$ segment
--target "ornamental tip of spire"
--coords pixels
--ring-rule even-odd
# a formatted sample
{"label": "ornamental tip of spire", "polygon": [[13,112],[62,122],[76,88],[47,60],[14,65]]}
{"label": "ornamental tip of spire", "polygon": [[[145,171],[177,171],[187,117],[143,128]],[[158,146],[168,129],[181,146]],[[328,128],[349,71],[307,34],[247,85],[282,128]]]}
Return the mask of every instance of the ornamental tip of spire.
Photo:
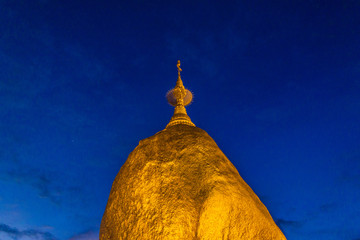
{"label": "ornamental tip of spire", "polygon": [[176,87],[184,88],[185,89],[183,85],[183,83],[181,79],[181,74],[180,74],[182,70],[180,67],[180,60],[178,60],[177,63],[178,74],[178,78],[176,83]]}
{"label": "ornamental tip of spire", "polygon": [[180,60],[177,61],[178,77],[179,75],[180,77],[180,73],[182,70],[180,67]]}
{"label": "ornamental tip of spire", "polygon": [[180,60],[178,60],[177,65],[178,73],[178,77],[175,88],[171,90],[167,93],[166,97],[170,105],[174,106],[175,108],[174,114],[169,123],[166,127],[167,128],[174,125],[180,124],[184,124],[192,126],[195,126],[191,121],[190,117],[188,116],[186,111],[185,106],[189,105],[192,101],[192,93],[183,86],[183,83],[181,79],[180,73],[182,70],[180,67]]}

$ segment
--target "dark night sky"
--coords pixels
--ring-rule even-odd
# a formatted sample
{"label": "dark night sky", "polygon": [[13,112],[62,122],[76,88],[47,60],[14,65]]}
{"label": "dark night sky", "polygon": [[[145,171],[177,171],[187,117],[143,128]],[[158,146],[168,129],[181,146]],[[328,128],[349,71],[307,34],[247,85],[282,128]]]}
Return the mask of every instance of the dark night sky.
{"label": "dark night sky", "polygon": [[138,141],[164,129],[174,109],[166,103],[165,93],[175,85],[177,76],[176,63],[179,58],[182,62],[182,78],[186,87],[194,92],[194,103],[187,108],[190,117],[197,126],[207,131],[237,168],[240,174],[260,198],[288,239],[327,240],[354,240],[360,237],[360,1],[228,1],[224,3],[218,1],[94,1],[0,0],[0,239],[39,240],[97,240],[101,219],[114,178],[130,152],[136,147]]}

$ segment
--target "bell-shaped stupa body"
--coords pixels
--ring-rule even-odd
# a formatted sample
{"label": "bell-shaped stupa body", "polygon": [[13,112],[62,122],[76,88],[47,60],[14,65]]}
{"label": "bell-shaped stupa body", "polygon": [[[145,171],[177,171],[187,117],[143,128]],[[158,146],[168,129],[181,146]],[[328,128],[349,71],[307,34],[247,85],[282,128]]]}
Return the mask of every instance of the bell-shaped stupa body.
{"label": "bell-shaped stupa body", "polygon": [[[142,239],[157,240],[172,240],[176,239],[193,240],[213,240],[226,239],[237,240],[241,239],[248,240],[286,239],[273,220],[266,208],[252,190],[241,177],[235,167],[222,152],[212,138],[203,130],[194,126],[184,110],[184,104],[176,100],[174,115],[165,129],[151,137],[142,140],[130,155],[125,163],[121,168],[113,184],[105,212],[102,219],[100,231],[100,240],[138,240]],[[176,93],[175,98],[186,97],[186,90]]]}

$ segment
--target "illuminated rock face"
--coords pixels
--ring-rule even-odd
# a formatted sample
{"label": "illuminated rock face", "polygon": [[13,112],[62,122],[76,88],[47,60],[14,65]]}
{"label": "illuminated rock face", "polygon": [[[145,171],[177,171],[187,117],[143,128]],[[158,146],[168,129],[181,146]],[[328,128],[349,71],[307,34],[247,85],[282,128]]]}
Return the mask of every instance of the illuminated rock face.
{"label": "illuminated rock face", "polygon": [[147,239],[166,239],[170,240],[177,239],[195,240],[244,239],[248,240],[253,239],[263,240],[268,239],[286,239],[273,220],[266,208],[248,185],[243,180],[236,169],[218,147],[212,138],[204,131],[196,127],[182,124],[178,124],[167,128],[151,137],[141,141],[121,168],[113,184],[100,229],[100,240]]}

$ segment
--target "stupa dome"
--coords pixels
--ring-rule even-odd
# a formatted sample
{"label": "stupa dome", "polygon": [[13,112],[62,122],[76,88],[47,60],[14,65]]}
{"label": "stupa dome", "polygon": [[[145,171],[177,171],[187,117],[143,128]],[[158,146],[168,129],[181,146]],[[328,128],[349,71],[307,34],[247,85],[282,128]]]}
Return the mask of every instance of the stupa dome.
{"label": "stupa dome", "polygon": [[241,177],[234,166],[223,153],[212,138],[203,130],[195,126],[187,115],[182,100],[186,93],[182,84],[179,71],[178,83],[174,90],[177,100],[174,115],[165,129],[148,138],[140,141],[138,146],[131,153],[114,180],[100,229],[100,240],[137,239],[152,239],[163,240],[168,239],[205,240],[233,239],[260,240],[272,239],[281,240],[286,239],[273,220],[267,209],[252,190]]}

